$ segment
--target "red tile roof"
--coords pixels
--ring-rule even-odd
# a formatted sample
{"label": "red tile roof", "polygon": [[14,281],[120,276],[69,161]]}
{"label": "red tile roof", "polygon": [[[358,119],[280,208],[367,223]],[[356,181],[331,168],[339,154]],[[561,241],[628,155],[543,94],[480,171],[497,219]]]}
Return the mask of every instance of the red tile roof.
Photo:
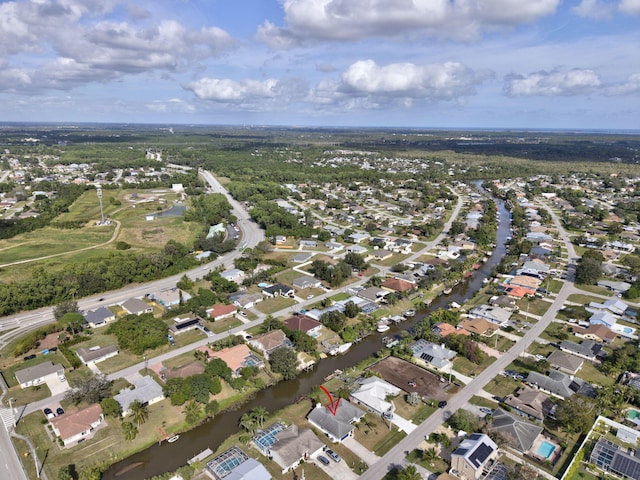
{"label": "red tile roof", "polygon": [[402,279],[394,278],[387,278],[381,285],[381,287],[399,292],[403,292],[408,291],[416,287],[416,284]]}

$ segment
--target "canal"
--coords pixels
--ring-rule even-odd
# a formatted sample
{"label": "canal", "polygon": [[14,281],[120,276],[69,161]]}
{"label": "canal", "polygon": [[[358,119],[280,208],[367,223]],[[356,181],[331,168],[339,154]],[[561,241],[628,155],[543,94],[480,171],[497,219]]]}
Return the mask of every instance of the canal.
{"label": "canal", "polygon": [[330,357],[319,362],[311,371],[303,373],[293,380],[281,382],[257,393],[255,397],[236,410],[220,414],[211,420],[181,435],[179,441],[170,444],[165,442],[151,447],[111,466],[103,476],[104,480],[141,480],[170,471],[174,471],[200,452],[208,448],[215,451],[223,441],[237,432],[240,417],[259,405],[272,413],[290,404],[299,398],[308,394],[314,386],[322,384],[325,377],[338,369],[345,370],[372,356],[375,352],[382,348],[381,340],[383,336],[391,336],[412,327],[431,311],[446,307],[451,302],[462,304],[483,286],[483,280],[490,276],[492,268],[497,265],[506,253],[505,241],[510,235],[510,215],[503,201],[495,199],[499,215],[498,219],[497,246],[490,258],[470,277],[453,288],[451,294],[438,297],[431,304],[428,310],[419,312],[414,318],[402,323],[383,334],[374,333],[352,347],[346,354],[336,357]]}

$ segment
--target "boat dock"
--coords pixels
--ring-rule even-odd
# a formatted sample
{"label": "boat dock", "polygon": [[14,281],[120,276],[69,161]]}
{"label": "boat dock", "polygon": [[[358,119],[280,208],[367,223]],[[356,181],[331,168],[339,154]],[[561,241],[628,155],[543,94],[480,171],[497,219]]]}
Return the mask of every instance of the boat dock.
{"label": "boat dock", "polygon": [[209,448],[207,448],[207,449],[201,452],[189,460],[188,459],[188,464],[191,464],[202,461],[213,454],[214,452]]}

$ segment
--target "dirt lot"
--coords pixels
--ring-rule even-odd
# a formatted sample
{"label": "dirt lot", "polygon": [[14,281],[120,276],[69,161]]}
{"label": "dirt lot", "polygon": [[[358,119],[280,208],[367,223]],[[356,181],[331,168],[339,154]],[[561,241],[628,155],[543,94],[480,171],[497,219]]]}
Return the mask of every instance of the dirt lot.
{"label": "dirt lot", "polygon": [[[448,385],[445,383],[441,383],[439,377],[407,361],[394,357],[388,357],[368,368],[380,374],[384,380],[407,392],[414,391],[418,392],[423,398],[430,399],[434,399],[438,401],[447,399],[448,393],[443,387]],[[415,388],[409,385],[410,381],[416,383]]]}

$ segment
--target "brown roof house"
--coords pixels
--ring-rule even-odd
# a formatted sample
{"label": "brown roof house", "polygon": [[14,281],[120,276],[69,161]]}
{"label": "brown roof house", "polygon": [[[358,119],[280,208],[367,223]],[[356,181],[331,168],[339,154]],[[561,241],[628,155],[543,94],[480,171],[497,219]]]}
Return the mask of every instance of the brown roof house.
{"label": "brown roof house", "polygon": [[408,281],[403,279],[395,278],[387,278],[383,283],[382,281],[381,287],[388,290],[401,293],[409,291],[416,288],[416,283]]}
{"label": "brown roof house", "polygon": [[285,325],[289,330],[296,331],[301,331],[311,336],[319,332],[322,326],[321,323],[306,315],[294,315],[285,320]]}
{"label": "brown roof house", "polygon": [[578,357],[559,350],[554,350],[547,358],[547,360],[552,367],[565,373],[573,375],[577,373],[583,366],[584,360]]}
{"label": "brown roof house", "polygon": [[269,354],[278,348],[283,347],[292,348],[292,344],[282,330],[278,329],[252,338],[248,343],[253,347],[262,352],[268,358]]}
{"label": "brown roof house", "polygon": [[236,377],[240,375],[242,369],[249,366],[263,367],[264,363],[255,355],[254,355],[246,344],[240,344],[233,347],[223,349],[219,351],[215,351],[210,354],[211,358],[218,358],[224,361]]}
{"label": "brown roof house", "polygon": [[592,324],[586,328],[575,326],[577,327],[573,327],[573,332],[575,336],[586,339],[608,343],[612,342],[618,335],[610,329],[604,325],[598,324]]}
{"label": "brown roof house", "polygon": [[218,320],[230,317],[234,315],[237,311],[237,307],[234,305],[217,304],[206,310],[206,312],[213,320]]}
{"label": "brown roof house", "polygon": [[481,318],[472,318],[461,321],[458,325],[459,327],[471,333],[483,336],[493,336],[499,328],[499,326],[485,319]]}
{"label": "brown roof house", "polygon": [[504,398],[504,403],[512,408],[514,412],[540,422],[544,420],[549,413],[553,410],[554,404],[548,396],[538,390],[523,385],[515,394],[511,394]]}
{"label": "brown roof house", "polygon": [[67,413],[53,418],[49,421],[55,433],[63,442],[65,447],[75,443],[79,443],[85,439],[90,437],[94,429],[98,427],[103,422],[104,418],[100,404],[93,404],[86,408],[72,413]]}

